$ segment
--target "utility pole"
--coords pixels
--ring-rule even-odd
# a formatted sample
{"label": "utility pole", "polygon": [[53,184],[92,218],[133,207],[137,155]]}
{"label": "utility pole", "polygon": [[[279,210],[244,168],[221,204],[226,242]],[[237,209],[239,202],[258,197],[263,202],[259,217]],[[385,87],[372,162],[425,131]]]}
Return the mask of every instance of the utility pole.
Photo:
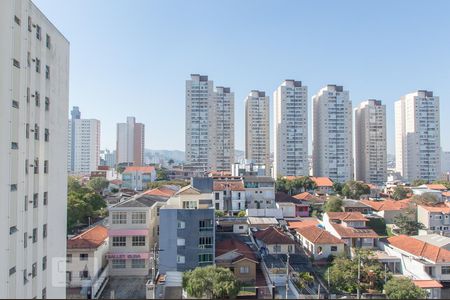
{"label": "utility pole", "polygon": [[290,257],[289,253],[287,253],[287,257],[286,270],[286,285],[285,290],[286,288],[285,295],[285,299],[288,299],[289,280],[289,261]]}
{"label": "utility pole", "polygon": [[318,298],[316,299],[320,299],[320,297],[321,285],[319,281],[318,290]]}
{"label": "utility pole", "polygon": [[358,270],[357,287],[357,299],[360,299],[360,279],[361,267],[360,256],[358,252]]}
{"label": "utility pole", "polygon": [[330,268],[328,268],[327,271],[327,277],[328,289],[330,289]]}
{"label": "utility pole", "polygon": [[384,264],[384,281],[386,284],[387,280],[387,264]]}

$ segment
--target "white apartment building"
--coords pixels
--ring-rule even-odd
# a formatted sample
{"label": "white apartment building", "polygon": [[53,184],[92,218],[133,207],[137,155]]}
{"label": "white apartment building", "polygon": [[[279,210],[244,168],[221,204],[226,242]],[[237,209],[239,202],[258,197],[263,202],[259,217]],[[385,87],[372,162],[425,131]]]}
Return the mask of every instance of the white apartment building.
{"label": "white apartment building", "polygon": [[234,134],[234,92],[231,92],[230,87],[217,87],[214,93],[215,113],[214,111],[215,132],[213,136],[215,140],[214,144],[215,152],[215,157],[212,163],[214,171],[226,171],[231,172],[231,167],[234,162],[234,151],[235,147]]}
{"label": "white apartment building", "polygon": [[355,179],[364,182],[379,185],[384,185],[387,179],[387,159],[386,136],[386,106],[379,100],[370,99],[361,103],[355,110]]}
{"label": "white apartment building", "polygon": [[266,96],[265,91],[252,90],[246,98],[245,103],[245,159],[258,166],[263,165],[265,166],[265,175],[270,176],[270,120],[270,109],[269,96]]}
{"label": "white apartment building", "polygon": [[0,193],[2,197],[0,204],[0,298],[65,298],[66,215],[67,177],[67,127],[69,75],[69,42],[30,0],[0,0],[0,146]]}
{"label": "white apartment building", "polygon": [[142,166],[144,163],[145,135],[145,125],[141,123],[136,123],[135,117],[127,117],[127,123],[117,123],[116,161],[117,164],[124,163],[128,164],[132,164],[135,166]]}
{"label": "white apartment building", "polygon": [[275,145],[274,150],[274,178],[281,176],[305,176],[309,175],[308,155],[308,136],[307,87],[302,85],[302,81],[286,80],[273,92],[275,121],[274,128]]}
{"label": "white apartment building", "polygon": [[88,174],[92,171],[95,171],[100,164],[100,121],[95,119],[80,119],[81,115],[77,107],[74,107],[72,112],[77,112],[71,114],[72,116],[68,123],[68,172],[72,174]]}
{"label": "white apartment building", "polygon": [[313,98],[313,176],[322,177],[327,177],[336,182],[344,182],[353,179],[353,159],[352,136],[352,104],[349,98],[349,92],[344,90],[343,86],[333,85],[327,85],[318,92]]}
{"label": "white apartment building", "polygon": [[411,181],[418,179],[423,179],[430,182],[440,177],[440,122],[439,97],[433,95],[433,91],[420,90],[401,97],[395,104],[395,132],[396,160],[396,170],[401,173],[404,179]]}
{"label": "white apartment building", "polygon": [[186,127],[185,136],[186,162],[185,169],[194,172],[194,175],[202,175],[206,172],[215,171],[226,171],[231,172],[231,167],[234,162],[234,94],[228,87],[217,87],[215,91],[213,81],[208,80],[208,76],[196,74],[191,74],[191,79],[186,81]]}

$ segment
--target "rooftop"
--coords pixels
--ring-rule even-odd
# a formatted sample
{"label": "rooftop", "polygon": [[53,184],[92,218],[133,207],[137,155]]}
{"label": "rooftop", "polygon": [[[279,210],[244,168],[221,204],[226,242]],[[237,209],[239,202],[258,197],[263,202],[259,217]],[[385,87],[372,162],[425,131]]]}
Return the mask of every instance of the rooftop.
{"label": "rooftop", "polygon": [[370,206],[369,206],[363,202],[358,200],[350,199],[343,199],[342,202],[342,206],[345,207],[351,207],[366,208],[370,208]]}
{"label": "rooftop", "polygon": [[248,221],[249,225],[278,225],[278,222],[276,218],[272,217],[248,217]]}
{"label": "rooftop", "polygon": [[317,226],[311,225],[313,226],[307,226],[299,228],[295,228],[296,232],[305,238],[312,243],[317,244],[344,244],[344,242],[327,231]]}
{"label": "rooftop", "polygon": [[426,234],[428,235],[423,235],[411,236],[416,239],[430,244],[438,247],[442,247],[446,246],[450,244],[450,238],[448,237],[437,234]]}
{"label": "rooftop", "polygon": [[399,201],[387,199],[389,200],[380,201],[362,200],[361,201],[361,202],[368,206],[370,206],[373,210],[378,211],[393,211],[402,210],[408,208],[410,203],[410,199],[398,200]]}
{"label": "rooftop", "polygon": [[296,244],[294,243],[296,242],[283,232],[273,226],[271,226],[265,229],[261,230],[260,230],[254,233],[254,237],[259,240],[260,240],[266,244],[270,245],[275,244]]}
{"label": "rooftop", "polygon": [[127,166],[123,172],[124,173],[132,172],[136,172],[149,173],[155,171],[155,167],[151,166]]}
{"label": "rooftop", "polygon": [[438,203],[432,206],[422,205],[418,205],[429,212],[440,213],[450,214],[450,208],[448,204],[444,203]]}
{"label": "rooftop", "polygon": [[143,193],[136,195],[124,201],[120,202],[113,206],[114,208],[121,207],[149,207],[153,206],[156,202],[165,202],[167,201],[169,197],[167,196],[162,196],[150,195]]}
{"label": "rooftop", "polygon": [[[287,194],[283,192],[276,192],[275,197],[275,201],[277,202],[284,203],[288,203],[303,204],[303,202],[301,200]],[[305,205],[307,205],[306,203]]]}
{"label": "rooftop", "polygon": [[108,236],[108,231],[106,227],[99,225],[97,225],[85,231],[78,235],[71,238],[67,241],[67,249],[95,249],[104,243]]}
{"label": "rooftop", "polygon": [[316,226],[320,224],[317,218],[306,218],[296,221],[288,221],[288,228],[291,229],[303,228],[304,227]]}
{"label": "rooftop", "polygon": [[243,181],[238,180],[240,181],[235,180],[231,181],[225,180],[214,180],[213,185],[213,190],[216,191],[230,190],[233,191],[245,191]]}
{"label": "rooftop", "polygon": [[400,235],[387,238],[387,242],[394,247],[404,251],[410,254],[419,258],[424,258],[429,260],[435,263],[443,262],[448,263],[450,262],[450,251],[417,239],[415,238],[404,235]]}
{"label": "rooftop", "polygon": [[342,238],[379,238],[379,235],[373,230],[369,228],[356,228],[344,226],[340,224],[331,224],[335,230],[339,235]]}
{"label": "rooftop", "polygon": [[311,177],[311,181],[312,179],[316,184],[319,187],[333,187],[333,183],[331,179],[327,177]]}
{"label": "rooftop", "polygon": [[413,282],[417,287],[422,288],[426,288],[424,289],[431,288],[441,288],[444,286],[438,282],[440,281],[434,280],[413,280]]}
{"label": "rooftop", "polygon": [[216,242],[216,250],[215,255],[217,259],[217,257],[229,252],[234,252],[238,254],[233,260],[233,262],[246,258],[258,262],[256,255],[253,251],[247,244],[240,240],[236,238],[231,237],[231,238],[223,240]]}
{"label": "rooftop", "polygon": [[325,213],[327,214],[330,220],[350,221],[369,221],[368,219],[363,216],[361,212],[329,212]]}

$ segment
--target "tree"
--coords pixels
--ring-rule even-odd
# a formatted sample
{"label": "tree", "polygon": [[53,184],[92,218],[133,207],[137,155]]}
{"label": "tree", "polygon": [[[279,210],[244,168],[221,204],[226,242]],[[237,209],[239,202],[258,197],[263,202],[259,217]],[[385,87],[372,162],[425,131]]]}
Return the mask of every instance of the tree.
{"label": "tree", "polygon": [[401,186],[396,186],[394,189],[392,196],[393,199],[397,200],[401,200],[406,199],[409,192],[409,189],[407,189]]}
{"label": "tree", "polygon": [[351,199],[355,199],[359,200],[362,195],[366,195],[370,194],[370,188],[368,185],[361,182],[355,181],[347,181],[349,182],[345,183],[342,189],[342,195],[346,197]]}
{"label": "tree", "polygon": [[385,275],[388,279],[392,276],[388,273],[385,274],[383,265],[377,260],[372,258],[372,252],[359,249],[356,253],[356,257],[350,259],[344,256],[339,256],[334,259],[330,268],[329,269],[331,288],[334,290],[352,293],[356,293],[358,286],[358,263],[360,263],[360,276],[359,285],[362,292],[371,289],[381,290],[383,286]]}
{"label": "tree", "polygon": [[333,185],[333,190],[334,190],[336,194],[341,194],[342,192],[343,184],[338,182],[334,182]]}
{"label": "tree", "polygon": [[225,215],[225,213],[223,211],[219,210],[215,210],[215,214],[216,218],[224,217]]}
{"label": "tree", "polygon": [[275,184],[276,190],[278,192],[282,192],[287,193],[288,191],[288,180],[284,178],[280,177],[278,177]]}
{"label": "tree", "polygon": [[412,182],[412,186],[416,187],[417,186],[423,185],[428,183],[429,182],[423,179],[416,179]]}
{"label": "tree", "polygon": [[82,188],[80,183],[78,179],[79,178],[77,178],[73,176],[68,176],[68,191],[78,191]]}
{"label": "tree", "polygon": [[96,192],[100,194],[103,190],[109,186],[109,181],[104,178],[100,177],[96,177],[92,179],[87,183],[87,186]]}
{"label": "tree", "polygon": [[167,173],[165,169],[161,168],[156,171],[156,180],[159,181],[165,181],[169,180],[168,174]]}
{"label": "tree", "polygon": [[316,188],[316,183],[307,176],[301,176],[295,178],[291,180],[281,177],[278,178],[276,182],[276,190],[279,192],[283,192],[288,194],[291,195],[301,192],[309,190],[312,190]]}
{"label": "tree", "polygon": [[400,214],[400,215],[394,218],[394,223],[398,228],[399,226],[399,233],[402,234],[409,235],[413,235],[418,234],[418,231],[425,228],[425,226],[421,223],[411,219],[408,217],[402,214]]}
{"label": "tree", "polygon": [[413,283],[411,279],[404,277],[394,277],[388,281],[384,286],[385,293],[389,299],[426,299],[427,295],[426,291],[418,287]]}
{"label": "tree", "polygon": [[239,211],[239,214],[238,212],[237,217],[245,217],[246,216],[246,212],[244,211]]}
{"label": "tree", "polygon": [[332,196],[328,198],[328,199],[325,203],[323,209],[326,212],[341,212],[342,210],[343,201],[342,200],[340,197]]}
{"label": "tree", "polygon": [[219,298],[235,298],[239,291],[239,285],[235,278],[233,273],[228,269],[210,265],[212,266],[198,267],[191,271],[183,272],[182,283],[183,289],[187,291],[188,296],[198,298],[218,299]]}
{"label": "tree", "polygon": [[299,289],[302,289],[306,287],[306,286],[314,281],[314,277],[308,272],[297,272],[294,277],[294,281]]}
{"label": "tree", "polygon": [[439,200],[434,194],[430,193],[425,193],[421,195],[414,195],[411,199],[412,202],[418,205],[422,205],[431,206],[435,205]]}
{"label": "tree", "polygon": [[174,164],[174,160],[173,159],[169,159],[168,162],[169,166],[173,164]]}
{"label": "tree", "polygon": [[126,167],[127,166],[119,165],[116,167],[116,172],[121,174],[122,173],[123,173]]}

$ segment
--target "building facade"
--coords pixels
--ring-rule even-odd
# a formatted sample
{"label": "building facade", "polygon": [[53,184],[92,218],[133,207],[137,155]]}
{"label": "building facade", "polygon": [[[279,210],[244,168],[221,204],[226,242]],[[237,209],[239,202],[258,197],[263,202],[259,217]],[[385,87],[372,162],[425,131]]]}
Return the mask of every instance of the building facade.
{"label": "building facade", "polygon": [[34,4],[27,0],[8,0],[0,2],[0,64],[0,159],[0,191],[2,198],[0,205],[0,237],[2,244],[0,251],[0,298],[65,298],[66,215],[66,201],[61,201],[67,198],[67,131],[69,68],[69,42]]}
{"label": "building facade", "polygon": [[116,163],[119,164],[121,163],[132,164],[135,166],[140,166],[144,165],[145,134],[145,125],[141,123],[136,123],[135,117],[127,117],[127,123],[117,123],[117,134],[116,157]]}
{"label": "building facade", "polygon": [[332,181],[343,182],[353,179],[353,159],[352,136],[352,104],[349,98],[349,92],[344,90],[343,86],[331,85],[327,85],[318,92],[313,98],[313,176],[322,177],[329,177]]}
{"label": "building facade", "polygon": [[309,174],[308,151],[308,104],[307,87],[302,85],[302,81],[289,80],[285,80],[276,90],[273,94],[274,104],[274,136],[275,140],[274,153],[274,178],[281,176],[306,176]]}
{"label": "building facade", "polygon": [[270,109],[269,96],[266,96],[265,91],[252,90],[245,100],[245,159],[257,166],[265,166],[265,175],[270,177]]}
{"label": "building facade", "polygon": [[381,103],[381,101],[371,99],[361,103],[355,110],[355,179],[364,182],[380,185],[384,185],[387,179],[387,158],[386,135],[386,106]]}
{"label": "building facade", "polygon": [[143,167],[139,166],[130,166],[126,167],[122,174],[122,182],[123,180],[122,188],[140,191],[147,189],[148,184],[156,180],[156,172],[155,167],[151,166],[147,166]]}
{"label": "building facade", "polygon": [[420,90],[401,97],[395,104],[395,131],[396,161],[396,169],[406,180],[411,181],[418,179],[423,179],[430,182],[440,177],[440,116],[439,97],[434,95],[432,91]]}
{"label": "building facade", "polygon": [[215,139],[214,145],[215,151],[215,157],[212,162],[214,171],[224,171],[231,172],[231,167],[234,162],[234,151],[235,147],[234,134],[234,92],[231,92],[230,87],[217,87],[214,93],[215,107],[214,116],[215,128],[215,132],[212,138]]}
{"label": "building facade", "polygon": [[81,119],[81,114],[78,107],[74,107],[71,114],[72,118],[68,121],[68,172],[72,174],[89,174],[91,171],[95,171],[100,164],[100,121],[95,119]]}

